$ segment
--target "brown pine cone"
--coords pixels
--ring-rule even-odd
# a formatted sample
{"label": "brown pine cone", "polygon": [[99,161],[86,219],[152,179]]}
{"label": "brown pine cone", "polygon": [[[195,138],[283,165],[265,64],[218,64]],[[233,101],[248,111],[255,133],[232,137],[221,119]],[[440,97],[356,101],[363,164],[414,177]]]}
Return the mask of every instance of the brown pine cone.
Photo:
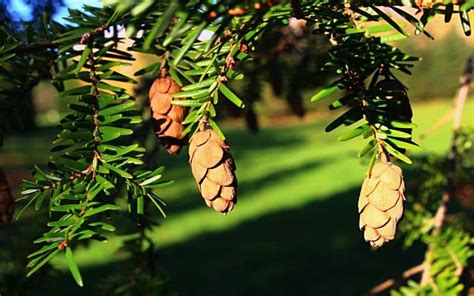
{"label": "brown pine cone", "polygon": [[171,104],[172,99],[171,94],[181,91],[180,88],[170,76],[163,78],[159,78],[154,81],[150,89],[149,94],[150,104],[153,118],[155,121],[155,133],[160,140],[161,144],[167,149],[170,154],[178,154],[184,143],[184,137],[182,136],[183,128],[182,122],[184,119],[186,114],[186,110],[184,107]]}
{"label": "brown pine cone", "polygon": [[191,139],[189,149],[189,160],[193,175],[200,189],[203,198],[208,206],[223,214],[232,210],[237,201],[236,191],[237,187],[237,179],[235,175],[236,168],[228,146],[212,129],[207,129],[202,131],[198,131]]}
{"label": "brown pine cone", "polygon": [[380,247],[386,242],[394,239],[397,222],[402,218],[405,186],[403,179],[402,170],[397,166],[389,162],[376,163],[370,176],[366,177],[362,186],[359,198],[358,207],[360,216],[359,223],[360,230],[364,230],[364,239],[370,243],[372,247]]}
{"label": "brown pine cone", "polygon": [[14,200],[12,196],[10,188],[5,174],[1,168],[0,171],[0,224],[6,224],[11,222],[13,216],[14,210]]}

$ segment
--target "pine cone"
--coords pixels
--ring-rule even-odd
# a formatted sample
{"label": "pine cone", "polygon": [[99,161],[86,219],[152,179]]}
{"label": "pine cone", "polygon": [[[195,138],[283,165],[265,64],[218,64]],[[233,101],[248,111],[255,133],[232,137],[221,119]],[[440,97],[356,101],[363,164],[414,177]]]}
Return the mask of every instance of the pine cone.
{"label": "pine cone", "polygon": [[232,210],[237,201],[236,191],[237,187],[237,180],[235,174],[235,165],[229,150],[229,146],[223,141],[219,137],[214,131],[209,129],[197,132],[191,139],[189,149],[189,160],[193,175],[200,189],[203,198],[208,206],[223,214]]}
{"label": "pine cone", "polygon": [[397,166],[387,161],[382,163],[378,163],[373,167],[371,175],[365,178],[359,197],[358,206],[360,216],[359,223],[359,228],[364,230],[364,239],[370,243],[373,247],[380,247],[386,242],[394,239],[397,222],[402,218],[405,186],[402,174],[402,170]]}
{"label": "pine cone", "polygon": [[149,93],[150,104],[153,118],[155,121],[155,133],[160,140],[161,144],[167,149],[170,154],[178,154],[184,143],[184,137],[182,136],[183,128],[182,122],[184,119],[186,114],[186,110],[184,107],[171,104],[172,99],[171,94],[175,93],[180,91],[180,87],[176,84],[172,78],[168,76],[168,77],[156,79],[151,86]]}
{"label": "pine cone", "polygon": [[11,222],[14,211],[14,200],[12,196],[10,188],[5,174],[1,168],[0,170],[0,224],[6,224]]}

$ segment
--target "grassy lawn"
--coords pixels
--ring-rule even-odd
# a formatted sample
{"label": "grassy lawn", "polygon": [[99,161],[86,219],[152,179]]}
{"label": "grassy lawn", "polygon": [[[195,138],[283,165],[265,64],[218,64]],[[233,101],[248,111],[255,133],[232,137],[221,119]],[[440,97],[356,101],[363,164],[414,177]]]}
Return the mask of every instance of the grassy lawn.
{"label": "grassy lawn", "polygon": [[[329,134],[322,132],[330,117],[316,118],[309,123],[278,127],[264,127],[259,134],[253,135],[244,130],[223,126],[236,161],[239,184],[239,202],[233,212],[226,216],[222,216],[207,208],[199,195],[188,167],[186,152],[176,158],[162,155],[162,161],[167,167],[166,176],[176,181],[175,185],[159,191],[159,195],[166,201],[168,218],[159,220],[161,225],[154,230],[153,236],[160,247],[157,257],[160,265],[171,275],[173,288],[183,295],[360,295],[385,278],[396,275],[420,261],[420,249],[402,250],[399,242],[391,243],[379,250],[373,252],[364,241],[358,228],[357,201],[359,188],[366,169],[367,160],[357,158],[357,153],[363,144],[362,140],[336,142],[339,131]],[[115,272],[123,272],[122,257],[116,250],[120,245],[120,237],[114,237],[106,243],[96,243],[76,251],[77,260],[83,269],[86,285],[85,291],[75,287],[68,275],[48,280],[72,295],[97,294],[94,279]],[[11,137],[6,142],[2,164],[6,169],[17,173],[13,179],[18,180],[33,162],[44,163],[52,132],[48,131],[29,137]],[[450,107],[450,101],[438,101],[414,105],[415,121],[419,126],[414,138],[428,130]],[[450,136],[449,124],[433,130],[421,143],[426,152],[443,153],[448,149]],[[464,124],[474,126],[474,104],[471,100],[465,108]],[[21,236],[21,230],[27,227],[20,223],[16,235]],[[56,263],[61,269],[64,263],[59,259]]]}

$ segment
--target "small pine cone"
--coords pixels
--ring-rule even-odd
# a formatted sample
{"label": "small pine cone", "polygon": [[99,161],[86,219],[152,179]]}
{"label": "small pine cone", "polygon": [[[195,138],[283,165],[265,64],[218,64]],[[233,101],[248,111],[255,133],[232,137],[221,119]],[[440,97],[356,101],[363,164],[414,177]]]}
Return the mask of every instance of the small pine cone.
{"label": "small pine cone", "polygon": [[14,200],[12,196],[10,188],[5,174],[1,168],[0,170],[0,224],[6,224],[11,222],[14,211]]}
{"label": "small pine cone", "polygon": [[153,118],[155,121],[155,133],[160,140],[161,144],[167,149],[170,154],[178,154],[184,143],[184,137],[182,136],[183,128],[182,122],[184,119],[186,114],[186,110],[184,107],[171,104],[172,99],[171,94],[181,91],[180,88],[170,76],[163,78],[159,78],[154,81],[150,89],[149,94],[150,104]]}
{"label": "small pine cone", "polygon": [[233,208],[237,201],[236,191],[237,187],[237,180],[235,173],[236,168],[232,157],[229,150],[229,146],[211,129],[207,129],[202,131],[198,131],[191,139],[189,149],[189,160],[193,175],[200,189],[203,198],[208,206],[223,214],[230,212]]}
{"label": "small pine cone", "polygon": [[405,186],[403,179],[402,170],[397,166],[391,163],[384,162],[375,164],[373,168],[370,176],[366,177],[362,186],[358,203],[358,208],[360,216],[359,223],[359,228],[364,231],[364,239],[370,243],[372,247],[380,247],[386,242],[394,239],[397,222],[402,218]]}

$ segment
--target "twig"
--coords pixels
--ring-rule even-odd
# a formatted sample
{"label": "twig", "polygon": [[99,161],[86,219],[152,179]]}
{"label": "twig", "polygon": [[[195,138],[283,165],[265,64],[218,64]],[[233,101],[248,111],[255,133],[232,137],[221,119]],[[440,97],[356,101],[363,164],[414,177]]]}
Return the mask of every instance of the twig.
{"label": "twig", "polygon": [[413,276],[422,272],[423,272],[424,268],[424,263],[417,265],[403,272],[401,278],[397,279],[390,279],[386,280],[383,282],[372,288],[366,295],[375,295],[384,291],[394,286],[398,283],[407,279]]}
{"label": "twig", "polygon": [[449,122],[452,118],[454,111],[455,110],[451,109],[447,111],[446,111],[443,116],[440,117],[431,127],[427,129],[419,135],[418,140],[419,141],[421,141],[434,133],[439,130],[439,128],[443,126]]}
{"label": "twig", "polygon": [[459,260],[455,253],[449,245],[447,245],[446,248],[447,251],[454,262],[456,266],[456,276],[461,276],[463,271],[463,266],[461,262]]}

